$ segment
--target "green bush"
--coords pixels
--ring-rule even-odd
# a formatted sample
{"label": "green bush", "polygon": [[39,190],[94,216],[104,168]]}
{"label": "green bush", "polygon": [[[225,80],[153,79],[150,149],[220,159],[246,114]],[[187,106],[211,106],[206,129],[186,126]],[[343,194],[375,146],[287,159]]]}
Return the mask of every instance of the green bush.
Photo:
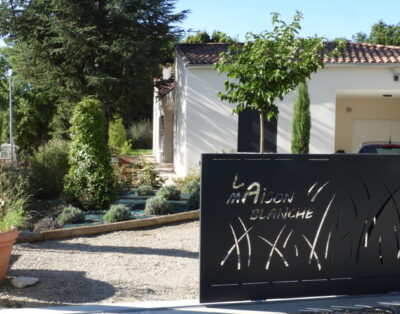
{"label": "green bush", "polygon": [[132,148],[130,141],[126,140],[122,145],[119,150],[119,154],[122,156],[126,156],[129,155],[130,152]]}
{"label": "green bush", "polygon": [[63,210],[60,215],[59,215],[57,220],[60,225],[69,224],[80,223],[84,221],[85,220],[85,216],[83,212],[83,211],[78,208],[72,206],[68,206],[63,209]]}
{"label": "green bush", "polygon": [[183,186],[182,191],[183,193],[188,194],[189,194],[201,191],[200,190],[200,185],[198,181],[194,180],[190,181],[189,181]]}
{"label": "green bush", "polygon": [[117,162],[112,164],[113,172],[118,185],[117,190],[117,192],[123,192],[129,189],[129,188],[133,183],[134,177],[133,173],[129,171],[130,167],[128,164],[126,164]]}
{"label": "green bush", "polygon": [[137,121],[132,124],[129,129],[128,135],[132,142],[135,149],[148,149],[152,148],[152,122],[149,120],[145,119],[143,120]]}
{"label": "green bush", "polygon": [[197,192],[192,193],[189,198],[188,203],[189,208],[192,209],[199,209],[200,205],[200,195],[199,191],[195,191]]}
{"label": "green bush", "polygon": [[175,212],[173,210],[174,208],[172,204],[167,201],[164,197],[158,196],[154,196],[156,197],[149,198],[146,202],[146,206],[144,212],[147,215],[163,215]]}
{"label": "green bush", "polygon": [[154,188],[159,188],[165,181],[165,179],[160,176],[158,171],[155,170],[154,165],[148,163],[143,166],[139,176],[139,181],[138,185],[149,185],[153,187]]}
{"label": "green bush", "polygon": [[70,168],[68,173],[65,177],[64,190],[68,200],[75,202],[80,206],[86,210],[102,210],[108,207],[115,199],[115,190],[116,184],[112,168],[110,164],[110,156],[107,144],[105,141],[104,120],[100,102],[93,99],[85,99],[76,105],[71,122],[72,123],[71,132],[71,147],[69,157]]}
{"label": "green bush", "polygon": [[27,192],[27,182],[23,177],[8,169],[0,168],[0,231],[5,231],[9,230],[13,227],[21,227],[25,220],[25,208],[29,198]]}
{"label": "green bush", "polygon": [[156,196],[159,196],[164,198],[168,200],[179,200],[180,198],[180,191],[173,185],[167,185],[162,187],[161,187],[156,194]]}
{"label": "green bush", "polygon": [[122,117],[121,119],[120,117],[115,119],[109,123],[109,140],[108,144],[110,149],[117,154],[122,155],[127,155],[131,149],[131,145],[127,138],[127,132],[124,127]]}
{"label": "green bush", "polygon": [[52,230],[60,228],[62,226],[58,221],[57,219],[54,219],[50,217],[45,217],[34,224],[33,232],[39,232],[48,230]]}
{"label": "green bush", "polygon": [[198,182],[200,185],[200,171],[199,167],[195,167],[191,168],[187,176],[183,178],[178,178],[174,179],[174,182],[178,189],[183,190],[184,186],[189,182],[194,181]]}
{"label": "green bush", "polygon": [[60,196],[63,191],[64,178],[68,170],[69,142],[61,139],[54,139],[41,146],[38,149],[29,160],[29,177],[30,193],[34,196],[40,198],[54,198]]}
{"label": "green bush", "polygon": [[130,210],[124,205],[112,205],[109,210],[105,213],[103,217],[104,221],[109,222],[115,222],[133,219],[131,215]]}
{"label": "green bush", "polygon": [[147,185],[142,185],[138,187],[137,192],[139,196],[147,196],[154,195],[154,191],[152,187],[153,186]]}

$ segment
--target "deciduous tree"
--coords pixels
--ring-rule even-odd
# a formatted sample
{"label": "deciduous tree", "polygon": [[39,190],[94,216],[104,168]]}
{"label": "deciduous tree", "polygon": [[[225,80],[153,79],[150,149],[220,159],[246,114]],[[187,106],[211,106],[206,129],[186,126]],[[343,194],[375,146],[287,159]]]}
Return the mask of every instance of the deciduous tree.
{"label": "deciduous tree", "polygon": [[360,32],[353,36],[353,40],[359,42],[363,42],[375,44],[390,45],[400,46],[400,24],[387,24],[381,20],[373,25],[371,29],[370,34],[368,35],[364,33]]}
{"label": "deciduous tree", "polygon": [[232,44],[227,52],[221,53],[219,62],[215,64],[215,69],[227,74],[228,78],[225,82],[225,91],[218,94],[222,100],[236,105],[234,112],[238,114],[246,108],[258,111],[260,116],[260,152],[264,152],[264,124],[263,117],[266,116],[268,120],[278,116],[278,107],[274,104],[277,99],[282,100],[285,95],[296,88],[299,83],[310,77],[311,74],[324,66],[321,56],[325,47],[323,38],[319,37],[299,38],[298,33],[301,28],[300,23],[302,16],[301,12],[297,12],[292,22],[288,24],[279,19],[279,13],[272,13],[273,30],[263,32],[259,34],[248,33],[244,44]]}
{"label": "deciduous tree", "polygon": [[201,32],[197,32],[196,34],[187,36],[183,41],[182,43],[188,43],[186,44],[193,43],[233,43],[237,41],[225,33],[223,32],[214,30],[211,36],[205,31]]}

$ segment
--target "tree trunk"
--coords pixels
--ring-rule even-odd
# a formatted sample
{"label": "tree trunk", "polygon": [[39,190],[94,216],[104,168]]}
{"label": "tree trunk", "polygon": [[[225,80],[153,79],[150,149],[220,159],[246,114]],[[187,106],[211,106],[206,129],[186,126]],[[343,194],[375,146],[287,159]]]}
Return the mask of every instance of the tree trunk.
{"label": "tree trunk", "polygon": [[259,116],[260,114],[260,146],[259,144],[260,149],[260,153],[264,153],[264,111],[260,111]]}

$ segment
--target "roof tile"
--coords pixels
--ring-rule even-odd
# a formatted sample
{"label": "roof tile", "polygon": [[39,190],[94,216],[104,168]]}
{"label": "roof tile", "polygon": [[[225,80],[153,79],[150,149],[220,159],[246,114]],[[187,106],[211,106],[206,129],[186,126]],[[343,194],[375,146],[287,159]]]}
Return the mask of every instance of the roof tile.
{"label": "roof tile", "polygon": [[171,79],[163,80],[158,80],[155,85],[157,89],[157,93],[162,97],[166,95],[175,88],[175,81],[174,77],[169,78]]}
{"label": "roof tile", "polygon": [[[393,64],[400,63],[400,46],[390,46],[360,43],[352,43],[348,42],[340,55],[335,57],[328,57],[325,53],[323,56],[324,63],[329,64]],[[192,65],[204,65],[217,63],[219,59],[219,54],[224,51],[227,51],[229,44],[213,43],[208,43],[206,44],[180,44],[177,46],[177,50],[182,56],[185,63]],[[326,42],[326,51],[332,51],[337,45],[333,42]]]}

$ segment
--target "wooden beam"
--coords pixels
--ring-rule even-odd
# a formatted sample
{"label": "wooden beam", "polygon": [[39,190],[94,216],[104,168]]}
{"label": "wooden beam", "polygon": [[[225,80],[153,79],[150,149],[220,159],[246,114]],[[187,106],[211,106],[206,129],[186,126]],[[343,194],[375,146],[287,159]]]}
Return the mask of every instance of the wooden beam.
{"label": "wooden beam", "polygon": [[48,240],[52,240],[71,237],[83,236],[121,230],[127,230],[144,228],[179,222],[194,220],[198,220],[201,212],[198,210],[181,213],[161,216],[143,219],[131,220],[92,226],[87,226],[71,228],[50,230],[34,233],[23,233],[19,235],[16,242],[20,243],[23,242],[39,242]]}

